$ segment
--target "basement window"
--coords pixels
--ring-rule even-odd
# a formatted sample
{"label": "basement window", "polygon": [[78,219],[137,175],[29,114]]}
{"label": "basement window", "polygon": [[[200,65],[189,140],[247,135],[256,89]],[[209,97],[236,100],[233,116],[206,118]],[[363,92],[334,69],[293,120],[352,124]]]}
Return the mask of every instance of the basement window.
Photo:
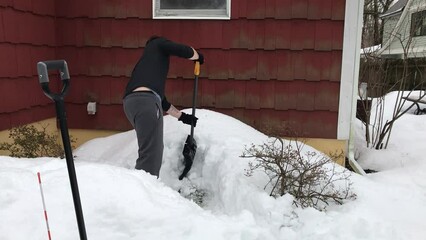
{"label": "basement window", "polygon": [[412,14],[411,23],[411,32],[413,37],[422,36],[426,36],[426,10],[423,11],[419,12],[417,12]]}
{"label": "basement window", "polygon": [[156,19],[230,19],[230,8],[231,0],[153,0],[153,18]]}

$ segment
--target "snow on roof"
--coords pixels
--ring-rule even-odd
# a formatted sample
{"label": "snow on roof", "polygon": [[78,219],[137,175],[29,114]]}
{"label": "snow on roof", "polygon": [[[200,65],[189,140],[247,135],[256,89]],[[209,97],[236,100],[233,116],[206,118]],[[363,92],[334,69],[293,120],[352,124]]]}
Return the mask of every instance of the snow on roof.
{"label": "snow on roof", "polygon": [[402,12],[406,5],[408,1],[409,0],[399,0],[399,1],[392,5],[387,11],[380,15],[381,18],[388,17],[398,13]]}
{"label": "snow on roof", "polygon": [[381,44],[373,46],[372,46],[361,49],[361,55],[363,55],[373,53],[381,49]]}

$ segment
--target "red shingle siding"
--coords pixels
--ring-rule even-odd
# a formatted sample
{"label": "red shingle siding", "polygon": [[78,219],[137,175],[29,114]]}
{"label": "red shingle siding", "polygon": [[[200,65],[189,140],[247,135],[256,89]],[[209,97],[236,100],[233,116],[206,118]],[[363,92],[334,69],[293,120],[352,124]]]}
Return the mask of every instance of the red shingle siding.
{"label": "red shingle siding", "polygon": [[[0,113],[0,122],[10,123],[10,113],[29,106],[46,106],[52,103],[38,91],[35,67],[36,61],[57,58],[67,60],[71,75],[71,89],[66,99],[69,111],[69,127],[124,130],[131,128],[122,112],[121,101],[123,91],[134,65],[142,53],[146,40],[152,35],[162,35],[176,41],[192,45],[201,51],[206,57],[206,64],[202,66],[199,85],[198,107],[212,109],[228,114],[256,127],[291,121],[303,136],[335,138],[337,134],[337,122],[343,36],[345,0],[263,0],[255,1],[231,0],[231,21],[199,20],[152,20],[152,1],[127,0],[62,1],[44,0],[41,5],[28,0],[0,1],[0,51],[8,54],[0,58],[5,64],[0,70],[0,85],[9,88],[19,88],[14,82],[36,82],[30,84],[38,93],[31,97],[34,102],[17,100],[15,96],[6,94],[0,97],[17,103],[10,105],[0,104],[2,110],[7,109],[9,118]],[[169,101],[179,107],[190,107],[192,99],[193,77],[193,65],[189,61],[173,58],[166,90]],[[88,101],[98,101],[98,113],[94,116],[88,116],[85,109]]]}
{"label": "red shingle siding", "polygon": [[311,19],[331,19],[332,13],[332,4],[333,0],[309,0],[308,7],[308,18]]}
{"label": "red shingle siding", "polygon": [[4,42],[5,40],[4,22],[3,17],[3,11],[0,11],[0,42]]}
{"label": "red shingle siding", "polygon": [[[0,1],[0,8],[0,102],[0,131],[17,125],[24,124],[55,116],[52,101],[45,96],[42,92],[38,82],[36,70],[36,63],[43,59],[52,59],[56,57],[55,51],[56,47],[55,20],[55,4],[53,0],[47,0],[36,4],[34,1],[24,0],[17,0],[13,1]],[[58,83],[51,83],[51,89],[55,91],[58,87]]]}
{"label": "red shingle siding", "polygon": [[308,0],[293,0],[291,6],[292,18],[299,19],[304,19],[308,17]]}
{"label": "red shingle siding", "polygon": [[275,19],[291,19],[292,17],[292,2],[295,0],[275,0]]}
{"label": "red shingle siding", "polygon": [[35,14],[51,16],[56,16],[56,4],[57,6],[56,0],[51,0],[35,1],[33,0],[32,3],[32,10]]}
{"label": "red shingle siding", "polygon": [[86,104],[67,104],[66,109],[67,113],[67,117],[68,123],[72,124],[72,128],[87,129],[128,129],[129,127],[127,121],[120,121],[119,119],[125,117],[123,112],[122,105],[118,104],[110,105],[97,104],[97,113],[94,115],[88,115],[86,109]]}
{"label": "red shingle siding", "polygon": [[22,26],[18,26],[15,22],[18,17],[21,13],[11,8],[1,8],[3,19],[3,27],[5,39],[5,42],[19,43],[19,27],[24,27]]}
{"label": "red shingle siding", "polygon": [[23,11],[31,11],[32,9],[32,5],[31,1],[25,0],[13,0],[13,7],[16,9]]}
{"label": "red shingle siding", "polygon": [[332,20],[344,20],[345,12],[345,8],[346,0],[333,0],[332,3]]}

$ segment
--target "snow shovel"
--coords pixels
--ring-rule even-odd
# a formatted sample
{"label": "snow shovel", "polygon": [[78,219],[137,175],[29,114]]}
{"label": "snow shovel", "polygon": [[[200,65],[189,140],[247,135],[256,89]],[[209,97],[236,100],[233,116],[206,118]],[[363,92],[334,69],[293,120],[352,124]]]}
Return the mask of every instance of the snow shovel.
{"label": "snow shovel", "polygon": [[[59,121],[64,148],[67,166],[72,192],[75,211],[77,219],[78,227],[81,240],[87,240],[86,232],[82,210],[78,187],[72,152],[66,119],[66,116],[64,104],[64,98],[67,92],[69,85],[69,80],[70,78],[67,64],[65,60],[55,60],[51,61],[37,62],[37,68],[39,80],[43,91],[46,96],[54,101],[58,120]],[[63,84],[62,90],[59,94],[51,92],[49,88],[49,75],[48,70],[58,70]]]}
{"label": "snow shovel", "polygon": [[[183,152],[184,159],[184,163],[185,167],[182,173],[179,177],[179,180],[182,180],[187,174],[190,170],[192,166],[194,158],[196,153],[197,145],[195,139],[193,138],[194,132],[194,125],[195,124],[191,123],[191,130],[190,135],[188,135],[184,145]],[[197,93],[198,83],[198,78],[200,71],[200,64],[197,60],[195,63],[194,73],[195,77],[194,86],[193,96],[192,115],[195,116],[196,97]]]}

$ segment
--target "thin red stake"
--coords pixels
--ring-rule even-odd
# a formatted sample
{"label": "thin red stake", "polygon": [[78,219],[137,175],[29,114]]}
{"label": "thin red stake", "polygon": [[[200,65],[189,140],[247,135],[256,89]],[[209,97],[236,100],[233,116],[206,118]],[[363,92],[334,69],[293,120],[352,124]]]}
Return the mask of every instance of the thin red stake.
{"label": "thin red stake", "polygon": [[47,211],[46,209],[45,202],[41,180],[40,172],[37,173],[40,189],[42,200],[43,205],[44,213],[47,229],[48,235],[48,239],[51,240],[50,228],[49,227]]}

